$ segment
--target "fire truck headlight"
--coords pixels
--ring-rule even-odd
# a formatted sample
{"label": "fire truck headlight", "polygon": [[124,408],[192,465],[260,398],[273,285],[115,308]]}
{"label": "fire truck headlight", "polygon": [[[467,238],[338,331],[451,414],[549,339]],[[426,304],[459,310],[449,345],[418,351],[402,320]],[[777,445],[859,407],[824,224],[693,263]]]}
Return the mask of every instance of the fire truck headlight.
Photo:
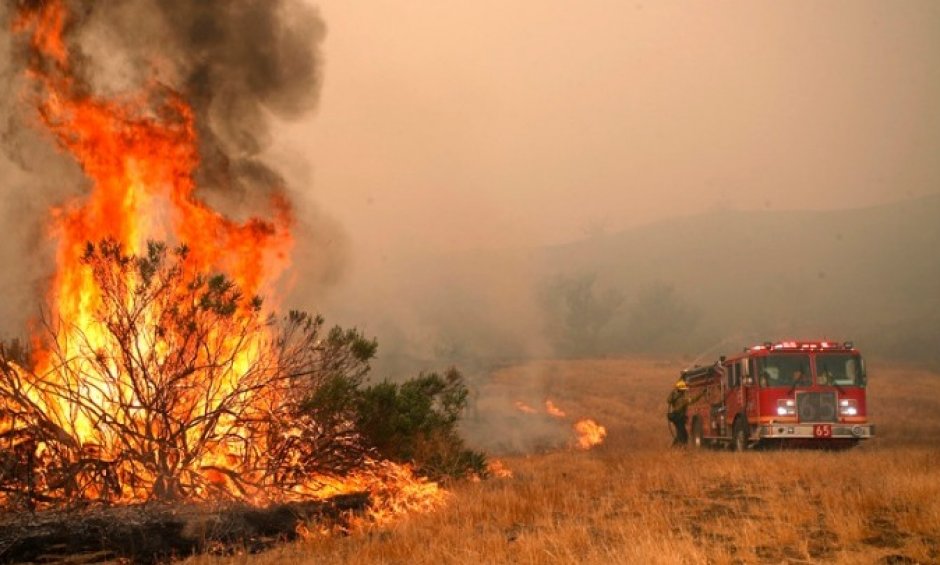
{"label": "fire truck headlight", "polygon": [[779,399],[777,403],[777,409],[776,411],[778,416],[796,416],[796,411],[795,400],[791,399]]}
{"label": "fire truck headlight", "polygon": [[840,415],[847,416],[854,416],[858,415],[857,400],[853,399],[841,399],[839,403],[839,407]]}

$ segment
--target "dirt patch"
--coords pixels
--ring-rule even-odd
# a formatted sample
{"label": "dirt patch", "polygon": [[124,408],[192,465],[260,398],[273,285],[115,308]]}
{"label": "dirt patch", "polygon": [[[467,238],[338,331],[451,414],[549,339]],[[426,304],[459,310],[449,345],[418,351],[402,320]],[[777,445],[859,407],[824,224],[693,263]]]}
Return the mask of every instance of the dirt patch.
{"label": "dirt patch", "polygon": [[882,565],[919,565],[921,562],[913,558],[900,554],[890,554],[879,559],[878,563]]}
{"label": "dirt patch", "polygon": [[804,554],[796,548],[791,546],[782,546],[762,545],[754,547],[754,553],[761,561],[761,563],[779,563],[783,562],[792,563],[802,563],[806,562]]}
{"label": "dirt patch", "polygon": [[[708,530],[696,523],[690,523],[687,527],[685,531],[698,541],[711,546],[720,546],[728,555],[736,555],[740,549],[735,545],[733,536]],[[678,534],[682,531],[677,529],[673,532]]]}
{"label": "dirt patch", "polygon": [[940,563],[940,538],[922,537],[921,539],[923,544],[928,548],[928,556],[933,560]]}
{"label": "dirt patch", "polygon": [[700,519],[706,521],[721,518],[726,518],[739,516],[741,514],[738,510],[726,505],[717,503],[713,503],[708,505],[697,514]]}
{"label": "dirt patch", "polygon": [[832,558],[842,548],[839,544],[835,542],[836,536],[830,531],[823,530],[810,534],[811,538],[807,545],[807,550],[810,556],[814,559],[822,560]]}

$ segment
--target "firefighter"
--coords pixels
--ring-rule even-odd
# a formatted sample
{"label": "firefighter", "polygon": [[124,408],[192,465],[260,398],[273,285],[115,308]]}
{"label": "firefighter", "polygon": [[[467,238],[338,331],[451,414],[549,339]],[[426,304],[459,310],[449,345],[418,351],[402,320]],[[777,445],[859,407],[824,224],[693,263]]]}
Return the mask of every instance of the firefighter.
{"label": "firefighter", "polygon": [[796,370],[793,372],[792,385],[795,386],[802,383],[807,376],[801,368]]}
{"label": "firefighter", "polygon": [[676,383],[672,391],[667,399],[668,409],[667,418],[675,427],[675,436],[672,446],[685,446],[688,442],[687,419],[687,410],[689,405],[696,401],[704,395],[704,390],[694,399],[689,400],[688,385],[684,380],[680,379]]}

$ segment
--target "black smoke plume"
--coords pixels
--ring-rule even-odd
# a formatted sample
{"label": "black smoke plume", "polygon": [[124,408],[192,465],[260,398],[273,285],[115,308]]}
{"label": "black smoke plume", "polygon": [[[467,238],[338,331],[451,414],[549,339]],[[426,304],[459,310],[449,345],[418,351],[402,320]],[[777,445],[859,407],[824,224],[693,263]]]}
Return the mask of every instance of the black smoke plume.
{"label": "black smoke plume", "polygon": [[[70,9],[64,36],[77,86],[90,94],[119,97],[156,83],[180,94],[195,110],[201,162],[196,174],[199,195],[220,211],[239,220],[266,209],[272,192],[286,192],[285,181],[275,168],[279,160],[264,154],[270,148],[277,123],[299,119],[316,107],[322,80],[320,48],[326,28],[317,10],[302,0],[117,0],[111,1],[61,0]],[[87,183],[72,158],[57,151],[36,120],[35,109],[29,105],[26,69],[37,62],[26,35],[12,30],[18,11],[41,9],[45,0],[18,0],[0,5],[0,82],[6,94],[0,104],[0,217],[8,234],[0,242],[0,258],[16,267],[0,278],[0,294],[19,295],[23,289],[34,289],[50,268],[24,258],[41,254],[48,239],[43,229],[50,208],[87,190]],[[298,239],[313,243],[331,242],[330,249],[316,253],[323,264],[315,269],[317,278],[333,279],[343,260],[335,242],[344,240],[337,227],[327,220],[317,227],[305,226],[301,216]],[[0,309],[0,335],[10,330],[9,318],[23,320],[21,300],[8,300]]]}

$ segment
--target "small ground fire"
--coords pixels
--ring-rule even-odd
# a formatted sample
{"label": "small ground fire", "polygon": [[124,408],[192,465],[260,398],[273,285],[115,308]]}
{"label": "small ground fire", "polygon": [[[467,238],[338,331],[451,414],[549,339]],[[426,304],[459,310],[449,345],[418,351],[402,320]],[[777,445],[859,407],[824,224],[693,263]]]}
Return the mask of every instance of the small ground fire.
{"label": "small ground fire", "polygon": [[[603,443],[608,431],[593,419],[586,418],[577,420],[572,426],[575,436],[573,445],[578,449],[588,450]],[[551,399],[545,399],[544,404],[544,414],[556,419],[565,419],[569,416]],[[536,415],[538,411],[522,401],[514,401],[515,409],[525,414]]]}
{"label": "small ground fire", "polygon": [[607,434],[605,427],[600,425],[592,419],[583,419],[575,423],[574,428],[578,436],[577,443],[578,448],[586,450],[602,443]]}

